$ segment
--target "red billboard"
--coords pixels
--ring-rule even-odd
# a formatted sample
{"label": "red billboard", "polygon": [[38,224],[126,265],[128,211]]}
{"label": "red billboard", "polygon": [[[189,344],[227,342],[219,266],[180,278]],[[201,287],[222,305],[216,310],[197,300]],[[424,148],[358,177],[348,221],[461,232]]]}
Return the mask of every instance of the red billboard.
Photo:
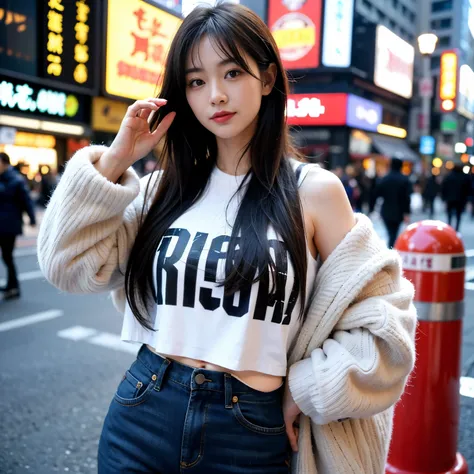
{"label": "red billboard", "polygon": [[318,126],[332,126],[345,125],[347,120],[347,116],[348,94],[342,93],[323,93],[319,94],[291,94],[288,96],[287,109],[287,125]]}
{"label": "red billboard", "polygon": [[279,49],[283,64],[286,69],[296,69],[317,68],[320,63],[321,22],[322,0],[269,0],[268,11],[268,23]]}

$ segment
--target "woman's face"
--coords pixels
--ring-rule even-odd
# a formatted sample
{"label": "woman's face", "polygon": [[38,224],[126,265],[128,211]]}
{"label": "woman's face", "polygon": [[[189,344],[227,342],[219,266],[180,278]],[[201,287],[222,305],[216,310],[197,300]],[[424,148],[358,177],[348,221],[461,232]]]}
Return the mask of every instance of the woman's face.
{"label": "woman's face", "polygon": [[[186,94],[188,102],[194,114],[201,124],[215,135],[217,139],[232,139],[245,135],[249,140],[254,132],[256,127],[262,96],[270,93],[271,87],[263,85],[261,81],[246,72],[236,63],[225,57],[212,43],[206,35],[195,49],[192,57],[189,53],[186,63]],[[256,77],[263,78],[253,58],[244,53],[243,57]],[[219,118],[214,115],[223,112],[229,113]]]}

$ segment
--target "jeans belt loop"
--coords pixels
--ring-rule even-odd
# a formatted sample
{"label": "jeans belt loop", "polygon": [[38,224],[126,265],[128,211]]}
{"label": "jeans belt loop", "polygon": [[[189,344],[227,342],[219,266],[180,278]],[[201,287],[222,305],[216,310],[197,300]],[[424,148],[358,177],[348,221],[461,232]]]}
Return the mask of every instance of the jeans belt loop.
{"label": "jeans belt loop", "polygon": [[158,371],[155,385],[154,390],[159,391],[160,391],[162,386],[164,377],[167,369],[170,365],[171,361],[167,359],[163,359],[162,363]]}
{"label": "jeans belt loop", "polygon": [[231,409],[233,405],[232,404],[232,378],[230,374],[226,373],[224,373],[225,389],[225,408],[227,409]]}

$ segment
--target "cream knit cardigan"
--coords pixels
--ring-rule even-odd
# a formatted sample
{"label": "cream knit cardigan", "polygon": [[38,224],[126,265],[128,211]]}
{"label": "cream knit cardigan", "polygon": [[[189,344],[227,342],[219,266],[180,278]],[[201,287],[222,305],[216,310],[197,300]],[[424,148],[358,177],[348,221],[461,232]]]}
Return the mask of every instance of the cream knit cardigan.
{"label": "cream knit cardigan", "polygon": [[[401,274],[400,259],[395,251],[388,250],[373,230],[370,219],[357,214],[355,226],[320,267],[316,279],[316,288],[311,297],[305,322],[289,354],[289,384],[293,397],[303,413],[300,421],[299,454],[294,456],[293,472],[299,474],[383,474],[391,435],[393,407],[401,395],[415,359],[414,342],[416,315],[412,301],[414,293],[413,287]],[[92,167],[106,148],[94,146],[81,150],[70,160],[46,211],[38,239],[38,251],[40,266],[46,278],[61,290],[77,293],[92,293],[113,290],[115,305],[123,311],[125,302],[123,287],[127,259],[136,234],[144,199],[145,180],[140,181],[132,169],[123,174],[120,184],[112,184]]]}

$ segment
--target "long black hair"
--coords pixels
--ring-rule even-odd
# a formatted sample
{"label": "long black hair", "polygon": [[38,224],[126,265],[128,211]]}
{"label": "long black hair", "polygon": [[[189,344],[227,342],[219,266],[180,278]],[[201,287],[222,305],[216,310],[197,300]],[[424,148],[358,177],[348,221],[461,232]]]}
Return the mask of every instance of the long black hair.
{"label": "long black hair", "polygon": [[[261,72],[266,71],[271,63],[276,65],[276,79],[272,91],[262,98],[256,131],[242,154],[250,151],[250,169],[244,180],[246,188],[233,228],[225,268],[225,280],[221,283],[226,295],[248,288],[253,283],[259,281],[263,288],[268,288],[268,300],[271,305],[278,304],[275,300],[275,283],[278,277],[274,261],[271,257],[267,232],[270,224],[285,243],[295,274],[295,282],[290,297],[287,313],[291,314],[297,299],[301,297],[300,317],[302,317],[306,295],[306,273],[307,259],[303,217],[294,172],[287,157],[297,155],[290,142],[285,115],[288,91],[288,81],[280,59],[275,41],[265,23],[249,9],[240,5],[223,3],[211,8],[196,8],[184,19],[171,44],[166,63],[159,96],[167,99],[167,104],[160,109],[150,124],[152,130],[171,111],[178,112],[166,135],[158,165],[164,170],[148,212],[143,211],[138,233],[129,257],[125,278],[126,296],[132,312],[142,326],[153,330],[147,310],[153,290],[153,262],[160,240],[173,222],[188,209],[203,193],[216,162],[217,148],[215,136],[202,125],[194,115],[187,101],[185,74],[187,57],[205,36],[244,70],[255,77],[242,55],[242,51],[255,60]],[[147,185],[145,201],[150,190]]]}

